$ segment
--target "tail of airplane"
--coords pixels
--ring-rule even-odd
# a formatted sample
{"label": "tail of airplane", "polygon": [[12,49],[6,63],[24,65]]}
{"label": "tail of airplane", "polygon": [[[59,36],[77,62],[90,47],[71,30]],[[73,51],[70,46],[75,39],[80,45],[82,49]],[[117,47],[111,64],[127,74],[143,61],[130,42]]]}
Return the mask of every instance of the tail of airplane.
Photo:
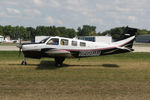
{"label": "tail of airplane", "polygon": [[112,45],[116,47],[116,48],[104,51],[103,52],[104,55],[113,54],[123,53],[130,52],[134,50],[132,47],[133,47],[133,43],[135,39],[135,34],[137,31],[137,29],[133,28],[126,27],[124,31],[120,37],[117,41],[112,43]]}
{"label": "tail of airplane", "polygon": [[[119,39],[116,41],[124,40],[133,36],[135,36],[136,32],[137,32],[137,29],[135,28],[131,28],[127,26],[124,31],[121,35]],[[132,48],[134,40],[135,40],[135,37],[134,38],[134,39],[126,44],[124,46],[128,48]]]}
{"label": "tail of airplane", "polygon": [[135,36],[135,34],[137,31],[137,29],[135,28],[131,28],[127,26],[124,30],[124,31],[121,35],[117,41],[121,40],[126,39],[132,36]]}

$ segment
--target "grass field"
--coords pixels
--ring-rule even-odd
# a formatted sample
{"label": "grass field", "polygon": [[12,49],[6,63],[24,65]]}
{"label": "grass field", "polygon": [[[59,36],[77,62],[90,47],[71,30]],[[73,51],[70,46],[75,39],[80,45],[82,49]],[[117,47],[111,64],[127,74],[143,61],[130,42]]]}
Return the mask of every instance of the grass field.
{"label": "grass field", "polygon": [[54,67],[54,59],[45,58],[39,60],[27,59],[28,65],[24,66],[20,65],[21,61],[22,61],[23,57],[18,58],[18,52],[7,52],[1,51],[0,54],[0,100],[150,100],[150,53],[130,53],[118,55],[105,56],[88,58],[83,58],[79,60],[77,59],[66,59],[62,68],[58,68]]}
{"label": "grass field", "polygon": [[0,43],[0,46],[14,46],[18,45],[18,43]]}

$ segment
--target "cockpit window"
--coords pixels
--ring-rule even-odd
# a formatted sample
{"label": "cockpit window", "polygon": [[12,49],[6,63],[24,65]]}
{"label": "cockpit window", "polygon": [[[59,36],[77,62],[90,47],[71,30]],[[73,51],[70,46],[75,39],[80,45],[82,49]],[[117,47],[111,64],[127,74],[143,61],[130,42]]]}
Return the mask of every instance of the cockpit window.
{"label": "cockpit window", "polygon": [[46,38],[40,41],[39,43],[45,43],[49,38],[50,37]]}
{"label": "cockpit window", "polygon": [[53,38],[49,40],[47,44],[50,45],[59,45],[59,39],[57,38]]}

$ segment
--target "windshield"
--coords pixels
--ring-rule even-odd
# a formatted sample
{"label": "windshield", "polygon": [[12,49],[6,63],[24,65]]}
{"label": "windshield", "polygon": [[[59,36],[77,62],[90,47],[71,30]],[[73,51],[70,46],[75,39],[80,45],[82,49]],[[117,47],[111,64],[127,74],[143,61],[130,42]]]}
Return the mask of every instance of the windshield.
{"label": "windshield", "polygon": [[49,38],[50,37],[46,38],[40,41],[39,43],[45,43]]}

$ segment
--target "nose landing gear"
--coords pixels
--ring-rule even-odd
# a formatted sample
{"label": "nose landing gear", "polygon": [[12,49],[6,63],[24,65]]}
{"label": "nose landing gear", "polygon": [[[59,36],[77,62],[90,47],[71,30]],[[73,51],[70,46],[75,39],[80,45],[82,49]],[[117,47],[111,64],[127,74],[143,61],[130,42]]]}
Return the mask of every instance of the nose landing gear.
{"label": "nose landing gear", "polygon": [[21,64],[22,65],[27,65],[26,59],[25,57]]}

